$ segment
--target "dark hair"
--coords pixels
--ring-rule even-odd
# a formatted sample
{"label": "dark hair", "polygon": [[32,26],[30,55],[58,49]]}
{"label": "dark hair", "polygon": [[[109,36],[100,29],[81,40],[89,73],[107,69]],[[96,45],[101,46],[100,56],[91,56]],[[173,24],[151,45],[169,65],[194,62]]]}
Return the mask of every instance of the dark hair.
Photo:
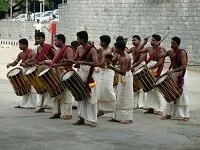
{"label": "dark hair", "polygon": [[64,35],[62,34],[57,34],[55,37],[59,40],[61,40],[64,44],[66,41],[66,39]]}
{"label": "dark hair", "polygon": [[28,40],[24,38],[23,38],[18,41],[18,42],[27,46],[28,46]]}
{"label": "dark hair", "polygon": [[77,34],[76,34],[79,38],[85,40],[83,41],[88,42],[88,33],[85,31],[79,31],[81,32],[77,32]]}
{"label": "dark hair", "polygon": [[178,37],[173,37],[172,40],[175,41],[179,46],[181,42],[181,39]]}
{"label": "dark hair", "polygon": [[104,35],[100,36],[101,43],[102,42],[106,43],[106,45],[109,45],[111,41],[111,40],[110,36],[106,35]]}
{"label": "dark hair", "polygon": [[153,34],[152,37],[158,41],[161,41],[161,36],[156,34]]}
{"label": "dark hair", "polygon": [[116,40],[116,42],[123,41],[124,43],[124,37],[122,36],[118,36]]}
{"label": "dark hair", "polygon": [[139,40],[140,41],[141,41],[141,37],[139,35],[135,35],[131,38],[135,38]]}
{"label": "dark hair", "polygon": [[114,45],[117,49],[121,49],[123,52],[126,47],[126,44],[122,41],[118,41],[120,42],[116,42]]}
{"label": "dark hair", "polygon": [[74,49],[77,49],[78,45],[79,46],[77,41],[73,41],[72,40],[71,45]]}
{"label": "dark hair", "polygon": [[36,35],[36,37],[41,37],[45,39],[45,34],[42,32],[38,32]]}

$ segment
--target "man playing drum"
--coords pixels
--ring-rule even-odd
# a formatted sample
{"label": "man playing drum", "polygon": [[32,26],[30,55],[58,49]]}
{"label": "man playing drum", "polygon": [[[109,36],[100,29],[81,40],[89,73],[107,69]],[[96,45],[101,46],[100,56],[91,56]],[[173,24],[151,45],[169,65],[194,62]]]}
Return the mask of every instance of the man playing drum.
{"label": "man playing drum", "polygon": [[[9,68],[11,66],[16,66],[21,60],[20,67],[21,65],[24,69],[25,68],[29,67],[29,63],[34,61],[35,53],[30,49],[28,49],[28,43],[27,39],[20,39],[19,42],[19,46],[20,50],[21,50],[23,51],[19,53],[16,59],[16,60],[11,63],[7,64],[7,68]],[[27,94],[25,96],[24,94],[20,103],[21,104],[15,107],[16,108],[28,108],[32,109],[36,107],[36,104],[35,99],[33,99],[31,91]]]}
{"label": "man playing drum", "polygon": [[[162,46],[161,48],[160,45],[159,41],[161,41],[161,37],[159,35],[156,34],[152,35],[151,46],[152,47],[147,47],[139,51],[142,52],[140,53],[147,52],[149,53],[149,56],[146,62],[146,63],[150,70],[152,70],[152,73],[155,78],[158,78],[161,74],[163,69],[164,63],[165,58],[159,58],[159,55],[164,52],[165,52],[165,50]],[[149,110],[144,113],[154,113],[154,109],[155,110],[159,111],[155,114],[160,114],[162,113],[164,108],[165,108],[165,102],[161,94],[160,94],[156,91],[153,89],[147,93],[145,106],[143,106]],[[148,39],[146,38],[145,37],[144,45],[147,43]]]}
{"label": "man playing drum", "polygon": [[[139,53],[139,49],[142,49],[143,47],[143,45],[141,45],[141,39],[139,35],[135,35],[132,37],[132,41],[133,47],[130,48],[127,52],[128,54],[132,53],[133,61],[132,65],[134,65],[131,68],[132,72],[133,72],[141,67],[145,65],[146,55],[146,53]],[[145,94],[142,90],[142,89],[137,90],[139,91],[134,92],[133,104],[133,108],[143,108],[145,101]]]}
{"label": "man playing drum", "polygon": [[[113,81],[115,72],[112,70],[107,68],[107,65],[111,63],[112,57],[112,50],[109,46],[111,40],[110,36],[106,35],[102,35],[101,37],[100,35],[100,44],[101,46],[99,50],[99,58],[100,64],[99,62],[98,67],[100,67],[100,75],[97,82],[96,87],[97,92],[98,110],[98,115],[96,116],[100,116],[104,115],[104,113],[114,112],[115,107],[116,97],[113,86]],[[110,55],[110,59],[109,57]]]}
{"label": "man playing drum", "polygon": [[[40,32],[36,34],[36,40],[39,45],[37,48],[37,51],[35,59],[35,63],[42,66],[39,67],[39,72],[43,71],[43,70],[48,67],[46,67],[43,65],[41,65],[45,63],[42,61],[48,60],[52,60],[56,52],[55,48],[50,44],[45,43],[45,34],[42,32]],[[36,111],[35,112],[37,113],[44,112],[44,108],[46,108],[42,105],[44,105],[44,101],[46,100],[45,104],[51,104],[51,99],[48,93],[48,92],[43,93],[45,94],[38,94],[38,96],[40,104],[40,108]]]}
{"label": "man playing drum", "polygon": [[[59,48],[59,49],[52,61],[48,60],[45,60],[44,64],[49,65],[56,68],[55,70],[60,78],[66,71],[68,71],[72,69],[72,64],[67,65],[63,68],[59,68],[59,66],[63,65],[63,59],[73,60],[73,50],[71,46],[67,45],[65,45],[66,38],[65,37],[63,34],[59,34],[55,36],[54,42],[55,46]],[[54,98],[53,103],[54,101],[53,113],[54,115],[50,117],[50,119],[59,118],[61,116],[66,120],[72,119],[72,101],[73,97],[70,91],[66,89],[62,92],[62,93]]]}
{"label": "man playing drum", "polygon": [[128,124],[132,123],[133,117],[133,77],[131,71],[131,59],[129,55],[125,52],[125,43],[122,41],[120,41],[115,43],[115,51],[118,55],[119,70],[114,67],[110,65],[108,65],[108,68],[113,70],[119,74],[120,76],[119,82],[117,86],[117,95],[116,106],[114,116],[110,121],[115,121],[120,122],[123,124]]}
{"label": "man playing drum", "polygon": [[94,88],[92,88],[94,85],[94,81],[92,77],[95,65],[98,64],[98,58],[96,49],[90,44],[88,44],[88,35],[86,31],[81,31],[76,34],[77,36],[77,40],[80,46],[78,47],[77,52],[73,60],[78,62],[75,65],[77,68],[80,64],[80,68],[78,73],[81,78],[86,84],[88,88],[91,92],[91,96],[90,97],[78,102],[77,107],[78,115],[80,119],[73,125],[81,125],[85,124],[85,120],[90,121],[91,123],[90,127],[96,127],[97,125],[97,100],[94,94]]}
{"label": "man playing drum", "polygon": [[188,60],[186,51],[182,49],[179,48],[180,42],[181,44],[181,39],[178,37],[173,37],[171,41],[171,46],[172,50],[166,52],[160,55],[160,57],[164,57],[169,56],[171,61],[171,64],[167,73],[172,76],[178,84],[179,88],[183,89],[183,91],[180,97],[176,100],[174,102],[168,103],[165,111],[165,116],[161,119],[171,119],[172,115],[174,117],[178,117],[186,121],[189,119],[189,99],[187,95],[187,92],[186,85],[184,82],[185,76],[187,65]]}

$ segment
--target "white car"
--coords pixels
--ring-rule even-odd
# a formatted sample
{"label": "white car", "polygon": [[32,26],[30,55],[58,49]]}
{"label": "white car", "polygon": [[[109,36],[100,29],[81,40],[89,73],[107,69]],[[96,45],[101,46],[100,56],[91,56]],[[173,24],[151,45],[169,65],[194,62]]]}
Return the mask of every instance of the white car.
{"label": "white car", "polygon": [[42,22],[50,21],[49,18],[49,17],[52,13],[54,11],[46,11],[40,16],[35,18],[37,19],[35,20],[39,19],[41,23]]}
{"label": "white car", "polygon": [[16,17],[11,20],[13,21],[26,21],[27,19],[27,14],[21,14]]}

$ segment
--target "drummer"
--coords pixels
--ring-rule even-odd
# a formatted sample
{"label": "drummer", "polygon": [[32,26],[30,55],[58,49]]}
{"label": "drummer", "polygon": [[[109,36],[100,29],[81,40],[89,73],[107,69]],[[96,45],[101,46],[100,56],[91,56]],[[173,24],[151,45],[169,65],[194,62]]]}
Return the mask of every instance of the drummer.
{"label": "drummer", "polygon": [[[45,43],[45,34],[42,32],[40,32],[36,34],[36,40],[39,45],[37,48],[37,51],[35,59],[35,64],[36,64],[40,65],[39,70],[42,71],[46,68],[48,68],[43,65],[45,60],[52,60],[56,52],[55,48],[50,44]],[[44,111],[45,107],[48,108],[48,107],[44,106],[44,102],[45,100],[45,104],[51,105],[50,107],[52,106],[52,102],[49,94],[48,93],[48,92],[43,93],[45,94],[38,94],[39,107],[40,107],[39,109],[35,111],[37,113],[46,112]]]}
{"label": "drummer", "polygon": [[[72,47],[69,45],[65,45],[66,39],[64,35],[63,34],[59,34],[55,36],[55,38],[54,42],[55,46],[59,48],[58,51],[53,59],[54,60],[46,60],[45,59],[44,64],[49,65],[56,68],[56,71],[59,77],[60,77],[66,72],[72,69],[72,64],[66,65],[64,68],[59,66],[63,64],[62,62],[64,58],[69,60],[73,60],[73,52],[74,54]],[[50,119],[60,118],[61,117],[65,119],[65,120],[69,120],[72,119],[72,101],[73,97],[70,91],[66,89],[63,92],[55,98],[54,97],[53,116],[50,117]]]}
{"label": "drummer", "polygon": [[186,72],[187,64],[188,60],[187,53],[184,49],[179,48],[181,41],[182,40],[178,37],[173,37],[171,40],[171,48],[173,49],[161,54],[160,57],[164,57],[169,56],[171,61],[171,64],[168,71],[166,72],[169,74],[176,80],[179,87],[179,88],[183,89],[183,92],[181,96],[175,102],[167,103],[167,106],[165,112],[165,116],[161,119],[171,119],[172,115],[173,117],[177,117],[185,121],[189,120],[189,100],[186,89],[186,84],[184,83],[186,78]]}
{"label": "drummer", "polygon": [[[149,53],[149,56],[146,62],[147,65],[151,71],[154,77],[157,78],[161,75],[164,65],[164,58],[160,58],[158,57],[161,53],[165,52],[165,49],[162,47],[160,45],[161,38],[160,35],[156,34],[152,35],[151,43],[151,47],[147,47],[141,50],[140,49],[140,53]],[[165,107],[165,101],[161,94],[160,94],[156,91],[154,89],[147,93],[145,106],[144,107],[148,109],[145,113],[149,114],[153,114],[155,109],[156,110],[158,111],[154,113],[157,114],[162,114],[163,110]],[[148,38],[145,38],[143,45],[144,45],[148,42]]]}
{"label": "drummer", "polygon": [[[19,53],[16,59],[17,60],[15,60],[11,63],[7,64],[7,68],[9,68],[11,66],[15,66],[19,64],[20,66],[24,68],[24,70],[29,67],[29,63],[34,61],[35,54],[33,50],[29,49],[28,48],[28,40],[24,38],[23,38],[19,40],[19,46],[20,50],[21,50],[23,51]],[[35,99],[34,99],[32,94],[31,91],[29,93],[23,96],[22,97],[22,101],[21,99],[20,105],[19,105],[14,108],[20,108],[33,109],[37,106],[36,105]]]}
{"label": "drummer", "polygon": [[[132,71],[133,72],[138,69],[144,65],[145,65],[145,62],[147,55],[146,53],[138,53],[140,52],[137,52],[145,46],[141,44],[141,39],[139,35],[135,35],[132,37],[132,41],[133,47],[130,48],[127,52],[128,54],[132,53],[133,61],[131,69]],[[145,101],[145,94],[141,89],[135,92],[134,93],[133,104],[133,108],[143,108]]]}

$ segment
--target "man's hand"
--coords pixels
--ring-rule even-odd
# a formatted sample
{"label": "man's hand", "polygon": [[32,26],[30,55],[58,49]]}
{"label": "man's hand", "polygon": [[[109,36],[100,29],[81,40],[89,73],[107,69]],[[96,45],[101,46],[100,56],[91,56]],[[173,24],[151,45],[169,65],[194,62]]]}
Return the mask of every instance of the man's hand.
{"label": "man's hand", "polygon": [[146,38],[148,37],[144,38],[144,43],[146,44],[148,42],[148,38]]}
{"label": "man's hand", "polygon": [[9,68],[10,66],[10,64],[6,64],[8,65],[5,67]]}
{"label": "man's hand", "polygon": [[168,70],[167,73],[169,75],[173,73],[173,70]]}
{"label": "man's hand", "polygon": [[58,64],[51,64],[51,67],[55,68],[59,67]]}
{"label": "man's hand", "polygon": [[106,67],[109,69],[112,69],[112,71],[114,67],[110,64]]}

